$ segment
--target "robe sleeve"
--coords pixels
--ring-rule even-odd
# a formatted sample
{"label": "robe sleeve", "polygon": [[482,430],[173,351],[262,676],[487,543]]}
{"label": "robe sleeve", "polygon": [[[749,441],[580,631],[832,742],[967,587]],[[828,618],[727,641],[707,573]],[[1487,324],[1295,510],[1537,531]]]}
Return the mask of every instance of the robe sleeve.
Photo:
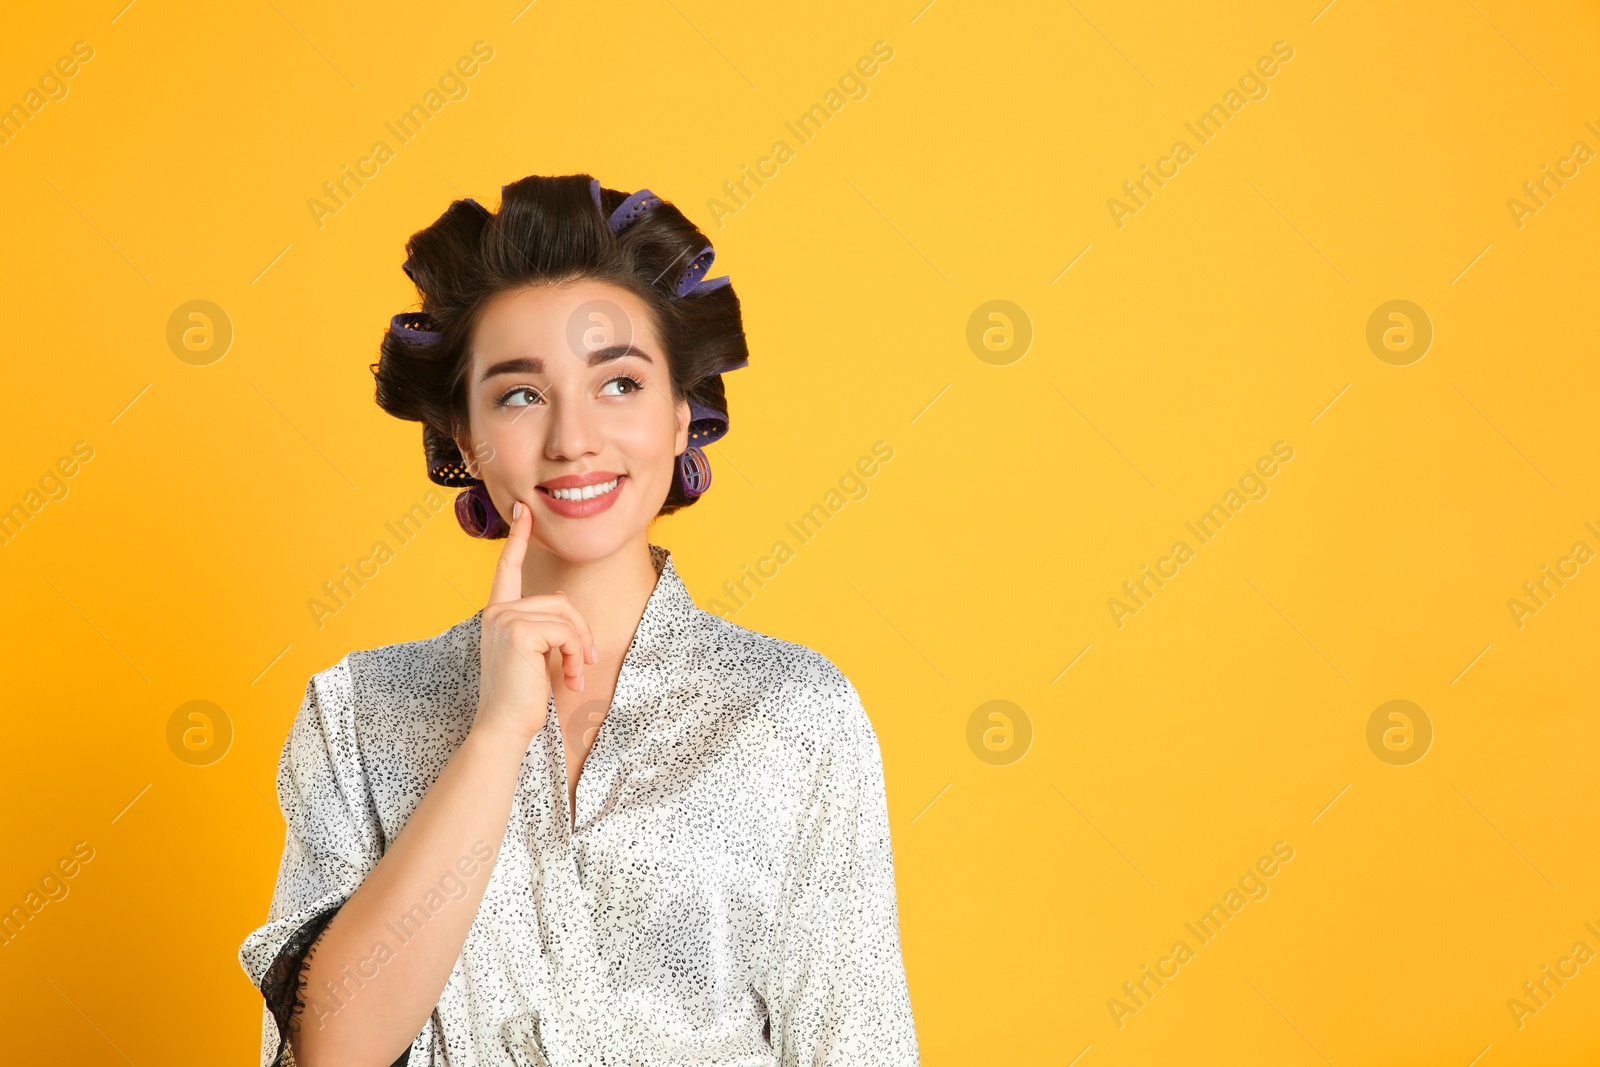
{"label": "robe sleeve", "polygon": [[919,1064],[919,1054],[902,957],[885,787],[879,743],[854,687],[835,669],[829,703],[840,726],[821,746],[784,891],[768,973],[767,998],[772,1045],[779,1067],[850,1065],[854,1067],[899,1067]]}
{"label": "robe sleeve", "polygon": [[[286,1048],[290,1030],[298,1030],[304,1008],[301,966],[328,923],[376,865],[385,850],[385,839],[356,743],[354,714],[356,698],[349,657],[310,678],[280,756],[276,787],[286,827],[284,850],[266,924],[249,933],[239,949],[240,964],[264,998],[261,1067],[293,1067],[292,1050]],[[405,1064],[410,1049],[397,1062]]]}

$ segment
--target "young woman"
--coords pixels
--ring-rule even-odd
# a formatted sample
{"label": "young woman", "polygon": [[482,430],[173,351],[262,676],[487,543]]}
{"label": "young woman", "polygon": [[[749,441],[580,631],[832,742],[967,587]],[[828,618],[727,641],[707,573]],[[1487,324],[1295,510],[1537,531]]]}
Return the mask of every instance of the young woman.
{"label": "young woman", "polygon": [[918,1050],[902,961],[883,775],[877,736],[850,681],[819,652],[737,626],[696,606],[666,550],[648,541],[652,520],[693,504],[710,482],[703,446],[728,430],[722,373],[748,363],[738,301],[726,277],[703,281],[714,253],[681,211],[644,190],[629,196],[580,175],[526,178],[505,187],[496,213],[463,199],[408,242],[405,270],[421,292],[421,312],[395,316],[374,368],[380,407],[422,425],[430,478],[463,491],[456,516],[471,535],[504,540],[485,608],[433,638],[354,652],[311,678],[282,753],[277,782],[288,835],[268,921],[243,941],[240,962],[266,999],[261,1063],[322,1067],[406,1067],[917,1064]]}

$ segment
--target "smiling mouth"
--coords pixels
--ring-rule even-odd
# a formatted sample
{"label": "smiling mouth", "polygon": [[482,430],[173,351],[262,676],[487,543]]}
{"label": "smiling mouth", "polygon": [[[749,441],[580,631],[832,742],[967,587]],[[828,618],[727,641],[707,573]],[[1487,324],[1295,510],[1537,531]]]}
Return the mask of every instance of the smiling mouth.
{"label": "smiling mouth", "polygon": [[555,499],[573,502],[578,502],[606,495],[614,491],[620,484],[620,476],[609,481],[572,489],[549,489],[542,486],[538,487],[539,491]]}

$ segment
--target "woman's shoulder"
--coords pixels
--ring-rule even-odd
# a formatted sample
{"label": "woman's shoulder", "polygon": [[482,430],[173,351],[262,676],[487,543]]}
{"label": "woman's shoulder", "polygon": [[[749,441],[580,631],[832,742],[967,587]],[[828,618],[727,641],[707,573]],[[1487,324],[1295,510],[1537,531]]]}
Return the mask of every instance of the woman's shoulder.
{"label": "woman's shoulder", "polygon": [[418,711],[427,711],[429,719],[454,713],[458,705],[475,706],[475,689],[481,610],[432,636],[350,651],[333,664],[314,674],[310,682],[319,692],[339,696],[358,725],[376,716],[405,718]]}
{"label": "woman's shoulder", "polygon": [[871,736],[873,731],[855,686],[835,662],[821,652],[802,643],[756,631],[716,615],[705,613],[706,633],[713,652],[705,658],[720,686],[760,700],[774,712],[779,724],[814,741],[822,737],[838,741],[860,742],[862,733]]}

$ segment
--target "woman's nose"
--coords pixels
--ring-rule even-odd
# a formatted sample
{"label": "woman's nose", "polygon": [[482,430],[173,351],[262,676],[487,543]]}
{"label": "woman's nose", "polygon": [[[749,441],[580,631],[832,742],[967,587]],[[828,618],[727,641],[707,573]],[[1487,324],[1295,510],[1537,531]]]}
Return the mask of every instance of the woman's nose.
{"label": "woman's nose", "polygon": [[553,459],[573,459],[592,452],[599,435],[596,415],[580,402],[562,402],[558,400],[552,406],[551,414],[548,420],[547,457]]}

